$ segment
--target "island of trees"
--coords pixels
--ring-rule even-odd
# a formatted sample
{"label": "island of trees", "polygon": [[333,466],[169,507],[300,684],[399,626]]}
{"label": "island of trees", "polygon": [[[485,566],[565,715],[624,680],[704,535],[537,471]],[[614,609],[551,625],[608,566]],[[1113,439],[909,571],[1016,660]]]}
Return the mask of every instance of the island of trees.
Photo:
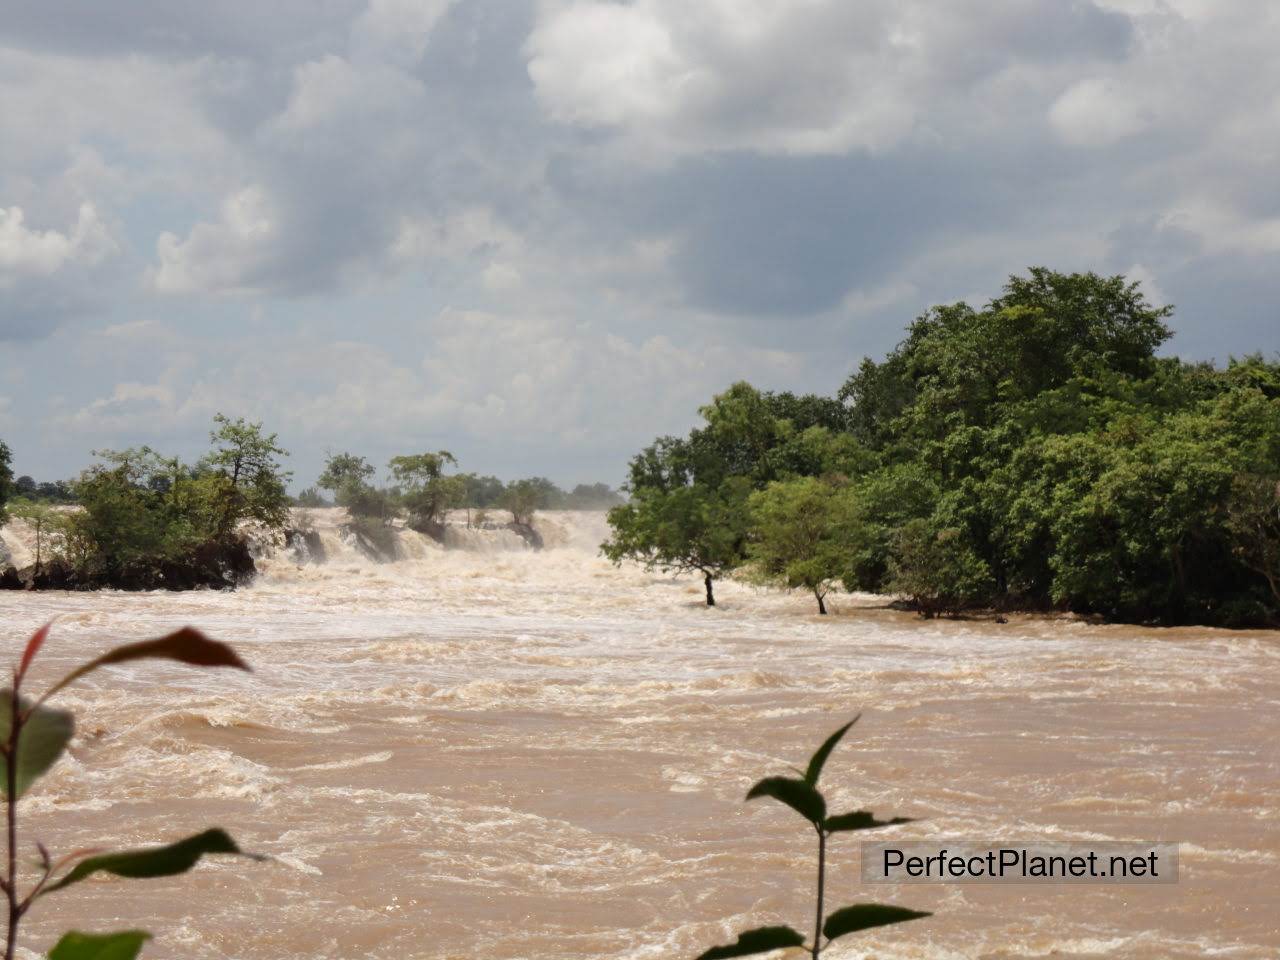
{"label": "island of trees", "polygon": [[1280,362],[1252,354],[1221,367],[1156,354],[1170,336],[1170,307],[1154,308],[1126,278],[1035,270],[1011,278],[1000,295],[980,310],[962,302],[933,308],[910,325],[905,339],[881,361],[865,360],[834,397],[764,392],[737,382],[701,410],[704,422],[686,437],[661,437],[630,461],[627,503],[611,509],[607,557],[701,575],[708,604],[714,604],[714,581],[731,573],[812,593],[821,614],[832,586],[901,596],[926,617],[981,608],[1072,611],[1132,622],[1275,626],[1280,620]]}
{"label": "island of trees", "polygon": [[0,527],[12,516],[26,521],[34,535],[34,563],[20,571],[0,560],[0,588],[67,588],[178,589],[234,587],[254,576],[253,538],[290,540],[298,535],[291,507],[345,506],[349,531],[368,555],[383,560],[394,556],[393,526],[404,525],[441,540],[448,511],[465,508],[468,525],[491,525],[488,509],[509,510],[512,519],[507,524],[534,546],[542,545],[532,521],[537,509],[602,509],[621,503],[621,496],[604,484],[581,484],[567,492],[541,476],[505,483],[496,477],[454,472],[458,461],[446,450],[392,457],[388,465],[388,484],[375,485],[376,468],[363,457],[344,452],[330,455],[318,482],[295,498],[286,491],[292,475],[281,465],[288,452],[258,423],[217,415],[210,436],[210,450],[194,464],[160,454],[148,447],[94,451],[97,462],[71,481],[38,483],[29,476],[12,477],[10,449],[0,440]]}

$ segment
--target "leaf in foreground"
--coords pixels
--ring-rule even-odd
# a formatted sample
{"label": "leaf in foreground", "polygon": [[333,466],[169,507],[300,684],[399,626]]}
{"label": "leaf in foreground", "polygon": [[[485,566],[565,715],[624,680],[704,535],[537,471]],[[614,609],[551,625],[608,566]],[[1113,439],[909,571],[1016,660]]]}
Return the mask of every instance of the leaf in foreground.
{"label": "leaf in foreground", "polygon": [[17,671],[17,685],[21,688],[21,682],[47,638],[53,622],[48,622],[34,632],[24,649]]}
{"label": "leaf in foreground", "polygon": [[72,671],[51,688],[41,699],[46,699],[76,680],[103,666],[143,659],[166,659],[201,667],[230,667],[248,671],[251,669],[229,645],[212,640],[200,631],[190,627],[185,628],[156,639],[123,645],[112,650]]}
{"label": "leaf in foreground", "polygon": [[767,952],[781,948],[805,945],[803,936],[789,926],[769,926],[741,932],[735,943],[713,947],[698,956],[697,960],[719,960]]}
{"label": "leaf in foreground", "polygon": [[48,894],[78,882],[98,872],[105,872],[128,878],[148,878],[175,875],[188,871],[206,854],[225,854],[249,856],[255,859],[265,858],[241,851],[228,834],[220,828],[213,828],[204,832],[166,846],[94,856],[83,860],[58,881],[45,889],[43,893]]}
{"label": "leaf in foreground", "polygon": [[76,931],[67,932],[48,954],[49,960],[135,960],[146,940],[150,939],[150,934],[137,930],[106,934],[87,934]]}
{"label": "leaf in foreground", "polygon": [[869,811],[857,811],[838,815],[827,818],[824,824],[824,829],[829,833],[853,831],[894,826],[915,821],[914,818],[895,817],[889,820],[876,820],[873,814]]}
{"label": "leaf in foreground", "polygon": [[[27,702],[20,697],[18,705],[20,711],[30,711],[19,736],[15,769],[15,798],[21,797],[37,779],[45,773],[59,758],[70,740],[74,730],[74,720],[71,713],[44,707],[30,708]],[[7,743],[12,729],[13,703],[12,689],[0,690],[0,743]],[[3,792],[8,795],[8,766],[10,758],[0,753],[0,773],[3,777]]]}
{"label": "leaf in foreground", "polygon": [[803,780],[786,777],[770,777],[757,782],[745,796],[748,801],[765,795],[791,807],[816,825],[821,825],[825,818],[826,810],[825,800],[810,784]]}
{"label": "leaf in foreground", "polygon": [[860,714],[851,721],[834,732],[818,749],[810,759],[804,778],[805,782],[812,786],[816,786],[823,768],[829,756],[836,746],[847,732],[860,718]]}
{"label": "leaf in foreground", "polygon": [[861,904],[843,908],[834,912],[827,917],[823,927],[823,933],[830,941],[847,934],[871,928],[899,923],[930,916],[932,914],[898,907],[876,904]]}

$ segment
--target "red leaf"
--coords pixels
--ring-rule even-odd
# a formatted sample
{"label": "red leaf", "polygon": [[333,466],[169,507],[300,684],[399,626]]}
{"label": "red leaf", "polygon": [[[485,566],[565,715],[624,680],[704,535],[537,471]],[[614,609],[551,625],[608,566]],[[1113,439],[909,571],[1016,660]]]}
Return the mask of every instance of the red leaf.
{"label": "red leaf", "polygon": [[52,620],[35,631],[29,640],[22,655],[16,676],[16,684],[20,684],[31,664],[44,643],[52,625]]}

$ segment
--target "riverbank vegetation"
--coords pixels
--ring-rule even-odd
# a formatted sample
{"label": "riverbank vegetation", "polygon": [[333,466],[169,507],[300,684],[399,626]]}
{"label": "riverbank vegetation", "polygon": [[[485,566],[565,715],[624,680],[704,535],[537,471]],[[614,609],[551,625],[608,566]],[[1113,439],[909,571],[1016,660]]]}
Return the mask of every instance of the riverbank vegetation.
{"label": "riverbank vegetation", "polygon": [[1171,336],[1168,307],[1155,307],[1125,278],[1036,270],[1010,279],[1001,294],[980,310],[963,303],[935,307],[910,324],[905,339],[881,361],[865,359],[834,397],[764,392],[736,383],[701,410],[705,422],[686,437],[661,437],[630,461],[627,503],[611,509],[607,557],[703,575],[710,605],[714,580],[739,570],[756,579],[813,592],[822,613],[827,585],[904,596],[926,617],[981,607],[1067,610],[1133,622],[1275,625],[1280,616],[1280,363],[1254,354],[1219,367],[1156,354]]}

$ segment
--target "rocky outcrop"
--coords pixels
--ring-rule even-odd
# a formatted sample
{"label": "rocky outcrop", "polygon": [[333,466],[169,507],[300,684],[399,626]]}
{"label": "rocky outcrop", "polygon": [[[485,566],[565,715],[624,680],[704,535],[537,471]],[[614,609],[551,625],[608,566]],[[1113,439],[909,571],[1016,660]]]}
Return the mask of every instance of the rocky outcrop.
{"label": "rocky outcrop", "polygon": [[328,558],[321,535],[315,529],[303,530],[295,530],[291,529],[284,531],[283,537],[285,549],[289,551],[292,557],[297,563],[304,564],[311,563],[318,564],[326,562]]}
{"label": "rocky outcrop", "polygon": [[506,529],[512,530],[521,536],[529,547],[536,550],[541,550],[544,546],[544,541],[542,536],[531,524],[518,522],[513,520],[506,525]]}
{"label": "rocky outcrop", "polygon": [[18,569],[11,566],[0,573],[0,589],[44,590],[49,589],[72,590],[115,589],[124,590],[156,590],[231,589],[249,582],[258,572],[246,540],[239,540],[205,544],[184,558],[112,571],[82,572],[59,558],[43,562],[38,572],[33,565]]}

